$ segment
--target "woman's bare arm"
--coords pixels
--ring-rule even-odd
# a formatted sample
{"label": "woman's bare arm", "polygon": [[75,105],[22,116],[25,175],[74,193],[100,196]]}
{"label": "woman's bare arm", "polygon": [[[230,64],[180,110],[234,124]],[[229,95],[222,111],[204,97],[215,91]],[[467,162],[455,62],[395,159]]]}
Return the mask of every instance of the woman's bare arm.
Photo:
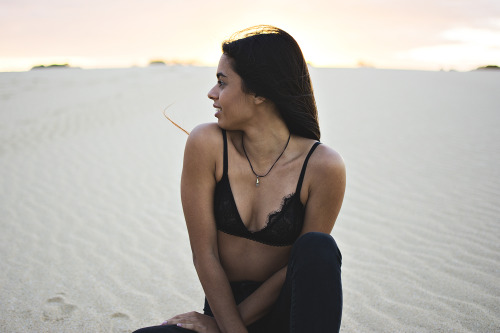
{"label": "woman's bare arm", "polygon": [[306,199],[304,226],[301,235],[310,232],[321,232],[330,234],[335,223],[343,202],[346,184],[346,174],[344,162],[341,156],[332,149],[327,146],[322,144],[316,150],[310,159],[304,181],[307,191],[305,195],[303,188],[301,199],[304,195]]}
{"label": "woman's bare arm", "polygon": [[251,324],[267,314],[278,298],[286,276],[287,267],[285,266],[279,270],[268,279],[254,292],[237,306],[241,317],[246,326]]}
{"label": "woman's bare arm", "polygon": [[193,255],[193,261],[199,278],[220,330],[224,332],[247,332],[239,313],[226,275],[219,261],[217,241],[217,233],[213,209],[213,197],[216,180],[217,153],[222,157],[222,136],[219,128],[213,124],[199,126],[192,131],[187,140],[184,156],[184,160],[181,183],[181,193],[182,203]]}

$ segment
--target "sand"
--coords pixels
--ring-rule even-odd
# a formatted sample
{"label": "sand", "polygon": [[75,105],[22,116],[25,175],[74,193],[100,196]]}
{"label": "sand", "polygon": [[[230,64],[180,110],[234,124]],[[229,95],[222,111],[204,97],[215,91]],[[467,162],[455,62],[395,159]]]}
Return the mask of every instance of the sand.
{"label": "sand", "polygon": [[[202,309],[203,295],[192,262],[179,196],[179,182],[186,135],[169,123],[161,113],[169,104],[168,114],[189,130],[199,123],[214,121],[211,103],[205,95],[215,80],[215,68],[168,66],[160,67],[102,70],[53,69],[18,73],[0,73],[0,332],[128,332],[143,326],[156,324],[177,313]],[[323,141],[343,154],[348,170],[348,186],[342,210],[332,233],[343,253],[344,311],[341,332],[500,332],[500,100],[498,96],[500,72],[431,72],[364,69],[311,69],[318,104]]]}

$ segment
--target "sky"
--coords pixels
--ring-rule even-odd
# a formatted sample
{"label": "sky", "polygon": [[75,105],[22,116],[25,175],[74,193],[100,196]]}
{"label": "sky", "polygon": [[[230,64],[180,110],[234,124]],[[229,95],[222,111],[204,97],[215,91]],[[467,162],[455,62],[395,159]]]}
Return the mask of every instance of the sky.
{"label": "sky", "polygon": [[270,24],[284,29],[298,41],[308,62],[317,67],[368,67],[423,70],[455,70],[464,71],[487,65],[500,65],[500,0],[266,0],[241,1],[233,0],[48,0],[0,0],[0,71],[28,71],[32,66],[68,63],[72,66],[86,68],[145,66],[152,60],[159,60],[215,66],[219,59],[221,42],[236,31],[259,24]]}

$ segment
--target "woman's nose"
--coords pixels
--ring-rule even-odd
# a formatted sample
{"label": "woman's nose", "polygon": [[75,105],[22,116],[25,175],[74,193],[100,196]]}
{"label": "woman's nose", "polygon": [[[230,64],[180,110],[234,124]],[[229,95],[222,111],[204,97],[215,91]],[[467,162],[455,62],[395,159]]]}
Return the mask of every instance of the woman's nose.
{"label": "woman's nose", "polygon": [[214,86],[211,90],[209,90],[208,94],[208,98],[212,100],[216,100],[218,98],[218,94],[216,92],[216,88],[218,87]]}

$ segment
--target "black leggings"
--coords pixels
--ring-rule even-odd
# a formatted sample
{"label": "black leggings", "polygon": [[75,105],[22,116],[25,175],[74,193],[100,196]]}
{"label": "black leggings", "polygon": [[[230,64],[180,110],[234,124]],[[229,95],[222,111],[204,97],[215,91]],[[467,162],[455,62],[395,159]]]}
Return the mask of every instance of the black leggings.
{"label": "black leggings", "polygon": [[[293,245],[289,262],[285,281],[279,296],[270,313],[248,327],[249,333],[265,333],[269,332],[278,333],[321,333],[338,332],[340,328],[342,309],[341,261],[342,257],[334,239],[328,234],[316,232],[311,232],[301,236]],[[231,285],[237,305],[251,294],[260,286],[261,282],[247,282],[232,282]],[[194,331],[171,325],[142,328],[134,333],[190,333]],[[204,314],[213,316],[207,301],[205,300]]]}

